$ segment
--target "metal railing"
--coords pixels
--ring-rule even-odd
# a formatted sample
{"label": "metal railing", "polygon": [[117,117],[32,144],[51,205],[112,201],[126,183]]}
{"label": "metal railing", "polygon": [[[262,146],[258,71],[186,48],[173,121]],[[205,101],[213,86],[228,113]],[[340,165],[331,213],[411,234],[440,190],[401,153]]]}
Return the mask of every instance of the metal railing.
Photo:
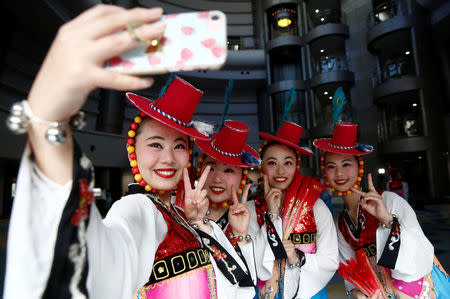
{"label": "metal railing", "polygon": [[321,57],[320,60],[315,63],[315,74],[324,73],[332,71],[341,71],[348,70],[348,64],[347,60],[345,56],[328,56],[324,57]]}
{"label": "metal railing", "polygon": [[387,1],[379,5],[373,12],[369,13],[367,20],[367,24],[369,29],[370,29],[379,24],[383,22],[398,16],[402,16],[407,15],[407,8],[405,0],[395,0],[391,1]]}
{"label": "metal railing", "polygon": [[399,78],[406,75],[411,75],[415,74],[414,66],[411,60],[402,57],[395,60],[394,62],[386,64],[380,69],[377,69],[372,72],[372,82],[374,87],[382,83],[395,78]]}

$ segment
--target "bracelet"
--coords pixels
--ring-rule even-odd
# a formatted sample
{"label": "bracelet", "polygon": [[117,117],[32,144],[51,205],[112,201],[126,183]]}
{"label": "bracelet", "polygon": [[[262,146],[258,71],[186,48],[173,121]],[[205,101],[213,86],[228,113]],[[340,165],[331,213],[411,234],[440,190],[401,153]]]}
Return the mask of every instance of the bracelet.
{"label": "bracelet", "polygon": [[[393,217],[392,221],[389,222],[389,226],[390,224],[391,228],[396,219],[398,222],[398,217],[394,214],[392,214],[392,218]],[[388,228],[386,224],[381,222],[380,221],[380,226],[383,228],[387,229]]]}
{"label": "bracelet", "polygon": [[205,217],[206,218],[204,218],[201,220],[191,221],[190,224],[194,229],[199,229],[198,222],[200,221],[204,222],[202,223],[205,224],[205,225],[209,223],[209,219]]}
{"label": "bracelet", "polygon": [[289,268],[300,267],[300,262],[298,262],[294,264],[289,264],[288,262],[288,266]]}
{"label": "bracelet", "polygon": [[288,262],[288,267],[291,268],[298,267],[300,268],[305,264],[306,260],[305,253],[298,249],[295,249],[296,252],[299,260],[298,262],[294,264],[289,264]]}
{"label": "bracelet", "polygon": [[10,114],[7,119],[7,126],[10,131],[18,135],[26,132],[30,122],[33,122],[49,126],[50,127],[46,132],[46,138],[49,143],[53,145],[59,145],[64,143],[66,139],[66,133],[64,129],[64,125],[70,124],[77,129],[81,129],[85,127],[86,123],[84,112],[81,111],[74,115],[71,119],[59,122],[55,121],[49,121],[41,119],[33,115],[32,111],[27,100],[22,100],[24,101],[14,103],[11,107]]}
{"label": "bracelet", "polygon": [[242,236],[244,235],[235,236],[231,231],[229,234],[229,239],[233,241],[234,240],[238,242],[241,242],[245,239],[247,242],[251,240],[251,236],[247,234],[248,235]]}

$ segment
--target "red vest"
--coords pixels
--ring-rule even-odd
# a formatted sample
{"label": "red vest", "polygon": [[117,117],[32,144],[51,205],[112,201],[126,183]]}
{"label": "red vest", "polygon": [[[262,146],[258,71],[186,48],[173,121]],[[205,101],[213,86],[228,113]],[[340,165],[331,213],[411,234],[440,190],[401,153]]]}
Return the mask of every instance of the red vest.
{"label": "red vest", "polygon": [[379,220],[373,216],[365,210],[361,208],[359,212],[358,219],[360,229],[359,238],[352,233],[346,223],[344,215],[345,211],[341,212],[339,217],[338,224],[339,229],[347,243],[356,251],[364,247],[369,258],[376,255],[376,232],[379,226]]}
{"label": "red vest", "polygon": [[193,250],[201,247],[201,245],[197,238],[190,231],[180,224],[171,216],[167,214],[165,210],[157,205],[155,205],[160,211],[164,217],[167,224],[167,234],[164,240],[159,245],[155,255],[155,261],[158,261],[172,255],[188,250]]}
{"label": "red vest", "polygon": [[[302,205],[307,209],[305,214],[297,221],[291,233],[315,233],[317,230],[313,210],[312,208],[319,197],[324,187],[324,186],[310,177],[302,176],[298,171],[285,194],[285,200],[283,212],[283,220],[287,209],[288,201],[291,196],[302,194],[301,190],[306,190],[308,187],[312,192],[308,192],[306,197],[302,198]],[[255,199],[255,207],[257,215],[257,219],[260,226],[262,226],[264,222],[264,214],[268,209],[264,196]]]}

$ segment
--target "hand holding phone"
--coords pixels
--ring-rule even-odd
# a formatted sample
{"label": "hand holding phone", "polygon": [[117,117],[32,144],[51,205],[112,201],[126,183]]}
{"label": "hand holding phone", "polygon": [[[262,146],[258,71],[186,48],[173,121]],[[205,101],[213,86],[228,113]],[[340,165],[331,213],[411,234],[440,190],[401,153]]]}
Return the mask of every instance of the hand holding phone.
{"label": "hand holding phone", "polygon": [[137,47],[119,56],[114,57],[108,61],[105,67],[109,70],[129,74],[160,74],[169,72],[188,71],[199,69],[218,69],[224,65],[227,54],[226,16],[221,11],[205,11],[201,12],[184,13],[164,15],[161,20],[166,24],[165,33],[161,40],[155,40],[142,43]]}

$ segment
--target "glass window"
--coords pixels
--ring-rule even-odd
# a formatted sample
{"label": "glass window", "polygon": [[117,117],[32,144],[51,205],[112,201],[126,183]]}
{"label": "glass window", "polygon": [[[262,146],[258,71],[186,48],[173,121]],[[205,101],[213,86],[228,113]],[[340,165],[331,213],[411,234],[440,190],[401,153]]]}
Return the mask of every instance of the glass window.
{"label": "glass window", "polygon": [[418,99],[411,99],[413,100],[404,101],[395,104],[389,103],[386,107],[386,118],[388,130],[389,138],[391,139],[409,137],[419,136],[423,135],[423,128],[422,123],[421,108]]}
{"label": "glass window", "polygon": [[[334,121],[350,122],[352,121],[350,95],[347,86],[341,86],[337,84],[327,84],[314,89],[315,110],[317,125],[319,126],[330,125],[334,123]],[[336,100],[332,99],[336,98]]]}
{"label": "glass window", "polygon": [[270,39],[274,39],[281,36],[294,35],[298,35],[297,22],[297,7],[294,5],[287,5],[279,6],[271,9],[268,13],[269,35]]}
{"label": "glass window", "polygon": [[271,72],[272,82],[276,82],[286,80],[302,80],[302,69],[301,51],[299,47],[292,46],[288,47],[274,48],[269,54],[270,58]]}
{"label": "glass window", "polygon": [[336,0],[322,1],[312,0],[306,1],[308,28],[310,30],[320,25],[330,23],[338,23],[336,24],[342,23],[342,19],[340,7],[340,1]]}
{"label": "glass window", "polygon": [[228,39],[227,44],[228,50],[236,51],[240,50],[241,46],[241,38],[239,37],[233,37],[229,36]]}
{"label": "glass window", "polygon": [[[294,102],[289,111],[285,120],[294,122],[304,127],[306,126],[305,96],[304,90],[296,90],[295,94],[295,98]],[[289,96],[289,90],[272,95],[274,106],[275,115],[274,118],[275,123],[274,127],[278,129],[281,120],[283,116],[285,105]]]}

